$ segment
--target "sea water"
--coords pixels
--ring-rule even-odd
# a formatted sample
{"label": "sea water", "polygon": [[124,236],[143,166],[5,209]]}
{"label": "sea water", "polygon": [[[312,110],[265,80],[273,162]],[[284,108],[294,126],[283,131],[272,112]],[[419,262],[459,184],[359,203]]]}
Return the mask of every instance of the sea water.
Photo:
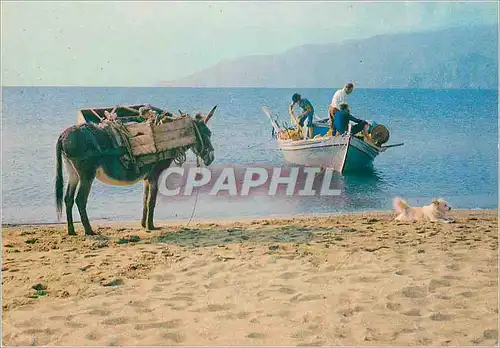
{"label": "sea water", "polygon": [[[401,147],[390,148],[375,159],[373,168],[336,177],[343,189],[340,197],[271,197],[263,195],[244,198],[199,196],[159,198],[155,215],[155,219],[212,218],[232,218],[244,216],[265,216],[318,213],[334,213],[391,210],[393,196],[405,197],[412,205],[426,205],[434,198],[443,197],[456,209],[489,209],[498,207],[498,90],[394,90],[356,89],[348,98],[354,116],[382,124],[390,130],[389,144],[404,143]],[[216,104],[218,108],[210,123],[215,154],[214,166],[234,165],[243,168],[257,163],[278,167],[286,164],[271,134],[272,126],[262,110],[264,104],[282,120],[290,122],[287,109],[293,93],[297,92],[312,102],[318,117],[326,117],[328,106],[335,89],[280,89],[156,88],[4,87],[2,121],[2,223],[57,222],[54,195],[55,171],[55,146],[57,138],[64,129],[76,122],[77,111],[82,108],[147,103],[177,113],[179,109],[185,112],[208,111]],[[142,183],[131,186],[110,186],[95,180],[88,203],[90,219],[139,220],[142,212]],[[74,219],[80,220],[75,206]]]}

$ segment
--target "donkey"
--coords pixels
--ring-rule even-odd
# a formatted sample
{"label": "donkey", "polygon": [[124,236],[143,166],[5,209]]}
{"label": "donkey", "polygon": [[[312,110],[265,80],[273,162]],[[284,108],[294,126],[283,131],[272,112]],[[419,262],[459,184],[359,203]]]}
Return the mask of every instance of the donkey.
{"label": "donkey", "polygon": [[[143,210],[141,225],[148,230],[155,230],[153,219],[158,191],[158,182],[160,174],[171,165],[174,159],[170,158],[144,165],[138,169],[126,167],[120,159],[121,154],[113,153],[113,140],[107,131],[91,123],[84,123],[69,127],[59,136],[56,146],[56,176],[55,193],[58,218],[60,219],[62,214],[63,186],[62,162],[64,157],[65,166],[69,179],[64,198],[66,209],[67,226],[69,235],[76,235],[73,222],[72,209],[75,202],[77,206],[86,235],[95,235],[88,218],[86,207],[92,184],[95,178],[104,183],[114,185],[132,185],[142,180],[144,181],[143,198]],[[214,149],[211,142],[211,132],[207,125],[217,106],[215,106],[206,117],[196,117],[193,121],[193,127],[195,127],[196,141],[185,149],[191,149],[196,156],[201,159],[206,166],[210,165],[214,159]]]}

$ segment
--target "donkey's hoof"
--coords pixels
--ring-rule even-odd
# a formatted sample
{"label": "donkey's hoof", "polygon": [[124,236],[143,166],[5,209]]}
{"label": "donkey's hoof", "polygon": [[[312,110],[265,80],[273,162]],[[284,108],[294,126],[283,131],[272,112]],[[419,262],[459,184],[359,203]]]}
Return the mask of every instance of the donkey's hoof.
{"label": "donkey's hoof", "polygon": [[74,231],[68,231],[68,235],[72,236],[76,236],[78,234]]}
{"label": "donkey's hoof", "polygon": [[159,230],[159,228],[152,225],[150,227],[149,225],[146,229],[147,232],[152,231]]}
{"label": "donkey's hoof", "polygon": [[99,235],[93,231],[89,231],[88,233],[86,230],[85,235],[90,236],[92,236]]}

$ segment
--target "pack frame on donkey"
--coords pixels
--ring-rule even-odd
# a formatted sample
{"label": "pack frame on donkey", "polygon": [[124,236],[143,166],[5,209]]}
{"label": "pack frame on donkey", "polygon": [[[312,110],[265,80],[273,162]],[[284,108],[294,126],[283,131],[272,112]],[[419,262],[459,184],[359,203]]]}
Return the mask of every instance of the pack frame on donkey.
{"label": "pack frame on donkey", "polygon": [[[174,162],[180,165],[186,160],[186,151],[191,150],[197,157],[198,164],[202,161],[205,166],[209,166],[214,160],[214,150],[211,140],[211,132],[207,125],[216,110],[217,105],[205,116],[198,114],[194,117],[179,111],[181,115],[176,117],[164,110],[144,104],[97,108],[92,108],[79,110],[77,124],[66,128],[59,136],[56,145],[56,176],[55,191],[58,219],[61,218],[64,200],[67,223],[67,231],[69,235],[76,235],[73,220],[72,208],[76,202],[85,235],[95,235],[90,223],[87,212],[87,204],[92,185],[95,179],[107,184],[124,186],[143,181],[143,210],[141,225],[148,230],[154,230],[154,212],[158,193],[159,175]],[[155,111],[159,117],[154,120],[150,119],[143,122],[137,120],[143,108]],[[68,181],[64,195],[63,168],[63,160],[68,176]]]}

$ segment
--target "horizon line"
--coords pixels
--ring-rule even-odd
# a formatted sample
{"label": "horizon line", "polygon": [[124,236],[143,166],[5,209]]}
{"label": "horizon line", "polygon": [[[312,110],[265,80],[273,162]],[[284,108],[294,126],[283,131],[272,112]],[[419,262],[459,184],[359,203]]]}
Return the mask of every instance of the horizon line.
{"label": "horizon line", "polygon": [[[343,83],[338,86],[329,86],[307,87],[298,86],[288,87],[277,87],[255,86],[173,86],[151,85],[2,85],[0,88],[76,88],[160,88],[183,89],[333,89],[342,87]],[[469,87],[463,88],[448,87],[450,88],[410,87],[356,87],[357,90],[370,89],[380,89],[403,90],[486,90],[497,91],[500,89],[500,85],[496,88],[473,88]]]}

